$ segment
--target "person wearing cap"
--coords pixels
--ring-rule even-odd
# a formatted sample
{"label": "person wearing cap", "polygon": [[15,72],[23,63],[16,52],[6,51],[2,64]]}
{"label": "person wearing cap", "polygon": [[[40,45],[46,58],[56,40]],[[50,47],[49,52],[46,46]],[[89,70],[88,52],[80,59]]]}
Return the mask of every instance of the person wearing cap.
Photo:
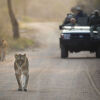
{"label": "person wearing cap", "polygon": [[75,7],[74,7],[72,8],[71,9],[71,13],[67,13],[67,15],[62,25],[63,26],[70,23],[70,19],[74,17],[75,18],[77,11]]}
{"label": "person wearing cap", "polygon": [[70,26],[77,26],[79,24],[76,23],[76,19],[75,18],[71,18],[70,21],[71,22],[65,25]]}
{"label": "person wearing cap", "polygon": [[[91,37],[95,36],[94,35],[93,31],[98,31],[98,33],[100,33],[100,17],[99,10],[94,10],[92,13],[92,14],[89,19],[89,24],[91,28],[90,29],[91,33]],[[100,35],[100,34],[99,34],[99,35]]]}
{"label": "person wearing cap", "polygon": [[81,26],[87,26],[88,24],[88,17],[86,13],[84,13],[81,7],[77,6],[76,9],[76,13],[75,17],[77,21],[77,23]]}
{"label": "person wearing cap", "polygon": [[77,19],[81,17],[86,17],[88,15],[84,13],[81,7],[76,7],[76,12],[77,10],[76,15],[76,19]]}

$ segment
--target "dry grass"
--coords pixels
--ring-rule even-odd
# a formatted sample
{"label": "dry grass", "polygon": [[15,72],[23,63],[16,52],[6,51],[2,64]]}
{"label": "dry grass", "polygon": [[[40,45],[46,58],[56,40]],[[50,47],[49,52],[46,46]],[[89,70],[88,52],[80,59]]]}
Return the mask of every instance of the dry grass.
{"label": "dry grass", "polygon": [[16,40],[13,39],[12,36],[5,34],[0,34],[0,38],[1,36],[3,40],[4,38],[8,43],[8,48],[10,51],[13,50],[23,50],[28,48],[34,46],[34,41],[25,37],[22,37]]}

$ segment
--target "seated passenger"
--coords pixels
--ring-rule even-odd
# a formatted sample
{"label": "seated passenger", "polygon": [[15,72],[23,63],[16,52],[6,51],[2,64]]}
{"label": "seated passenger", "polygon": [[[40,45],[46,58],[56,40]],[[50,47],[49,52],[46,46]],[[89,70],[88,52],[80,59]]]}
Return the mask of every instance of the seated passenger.
{"label": "seated passenger", "polygon": [[88,17],[86,13],[84,13],[82,9],[80,8],[82,7],[76,7],[76,12],[77,10],[76,14],[75,19],[76,17],[77,23],[81,26],[87,26],[88,24]]}
{"label": "seated passenger", "polygon": [[94,10],[89,18],[89,25],[92,26],[96,26],[100,25],[100,19],[99,10]]}
{"label": "seated passenger", "polygon": [[70,23],[70,19],[74,16],[70,13],[68,13],[66,18],[65,19],[63,23],[63,25],[67,25],[66,24]]}
{"label": "seated passenger", "polygon": [[72,7],[74,8],[71,8],[71,12],[72,12],[74,19],[76,17],[77,13],[76,7]]}
{"label": "seated passenger", "polygon": [[90,29],[91,33],[91,37],[93,37],[94,36],[93,31],[98,31],[99,34],[100,32],[100,19],[99,10],[94,10],[93,14],[89,17],[89,25],[92,27]]}
{"label": "seated passenger", "polygon": [[61,30],[63,26],[64,26],[69,23],[70,23],[70,19],[74,17],[73,16],[71,13],[68,13],[67,16],[64,21],[62,25],[59,26],[60,31]]}
{"label": "seated passenger", "polygon": [[75,16],[77,12],[75,7],[74,7],[71,9],[71,13],[68,13],[62,25],[63,26],[69,23],[70,23],[70,20],[71,18],[75,18]]}
{"label": "seated passenger", "polygon": [[81,17],[87,17],[87,14],[83,12],[84,11],[80,8],[82,7],[76,7],[76,12],[77,10],[76,16],[76,20]]}
{"label": "seated passenger", "polygon": [[76,19],[75,18],[71,18],[70,21],[71,22],[65,25],[70,26],[77,26],[79,24],[76,23]]}

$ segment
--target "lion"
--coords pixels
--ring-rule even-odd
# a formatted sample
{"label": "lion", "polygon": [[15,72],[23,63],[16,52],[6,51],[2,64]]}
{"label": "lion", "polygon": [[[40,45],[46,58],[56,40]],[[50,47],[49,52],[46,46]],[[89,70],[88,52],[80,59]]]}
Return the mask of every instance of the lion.
{"label": "lion", "polygon": [[5,60],[7,48],[8,44],[7,46],[7,41],[5,40],[1,40],[0,43],[0,60],[3,61]]}
{"label": "lion", "polygon": [[18,87],[18,91],[27,91],[27,87],[29,78],[29,62],[27,56],[26,58],[26,54],[22,55],[23,54],[15,54],[15,60],[14,64],[15,74],[18,84],[19,88]]}

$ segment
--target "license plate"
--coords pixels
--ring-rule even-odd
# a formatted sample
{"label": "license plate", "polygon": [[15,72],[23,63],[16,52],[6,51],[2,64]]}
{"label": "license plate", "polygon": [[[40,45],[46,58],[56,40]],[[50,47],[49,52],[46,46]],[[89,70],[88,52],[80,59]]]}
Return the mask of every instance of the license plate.
{"label": "license plate", "polygon": [[64,34],[64,39],[70,39],[70,34]]}
{"label": "license plate", "polygon": [[84,38],[84,36],[82,35],[78,36],[81,38]]}

